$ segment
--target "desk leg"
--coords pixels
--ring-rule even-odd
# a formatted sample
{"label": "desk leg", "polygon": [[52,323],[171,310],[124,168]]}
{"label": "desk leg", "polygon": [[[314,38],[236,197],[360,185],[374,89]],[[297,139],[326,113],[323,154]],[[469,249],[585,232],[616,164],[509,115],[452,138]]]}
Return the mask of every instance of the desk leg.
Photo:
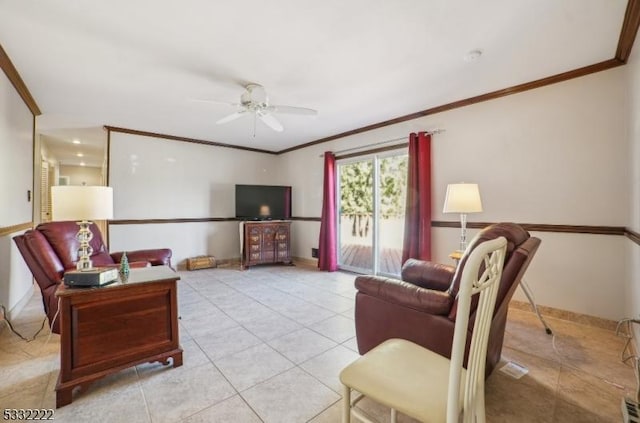
{"label": "desk leg", "polygon": [[183,354],[181,350],[180,352],[173,355],[172,356],[172,364],[174,368],[182,366],[183,362]]}
{"label": "desk leg", "polygon": [[538,318],[543,325],[547,334],[552,335],[552,331],[540,313],[537,306],[535,302],[530,288],[524,279],[521,279],[520,285],[527,298],[534,310]]}
{"label": "desk leg", "polygon": [[72,399],[73,387],[70,388],[67,388],[56,390],[56,408],[59,408],[72,403]]}

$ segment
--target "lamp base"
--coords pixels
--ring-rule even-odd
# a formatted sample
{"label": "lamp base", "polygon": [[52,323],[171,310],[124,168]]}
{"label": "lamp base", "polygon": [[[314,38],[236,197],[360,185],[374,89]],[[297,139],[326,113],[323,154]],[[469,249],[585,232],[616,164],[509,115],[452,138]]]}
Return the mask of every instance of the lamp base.
{"label": "lamp base", "polygon": [[449,254],[449,257],[457,262],[463,257],[464,253],[465,252],[460,250],[456,250]]}
{"label": "lamp base", "polygon": [[76,264],[76,271],[85,272],[92,271],[96,269],[93,267],[92,261],[90,259],[84,260],[84,262],[81,258]]}
{"label": "lamp base", "polygon": [[84,220],[76,223],[79,225],[79,230],[75,238],[81,243],[77,251],[78,255],[78,261],[76,265],[76,271],[89,271],[93,269],[93,265],[90,258],[93,251],[92,247],[90,246],[90,242],[93,238],[93,234],[90,229],[91,221]]}
{"label": "lamp base", "polygon": [[459,250],[463,252],[463,254],[467,246],[466,235],[466,231],[467,215],[463,213],[463,214],[460,215],[461,223],[461,232],[460,245]]}
{"label": "lamp base", "polygon": [[118,270],[115,268],[92,268],[94,269],[84,270],[69,271],[64,274],[63,279],[66,286],[102,286],[117,280],[118,278]]}

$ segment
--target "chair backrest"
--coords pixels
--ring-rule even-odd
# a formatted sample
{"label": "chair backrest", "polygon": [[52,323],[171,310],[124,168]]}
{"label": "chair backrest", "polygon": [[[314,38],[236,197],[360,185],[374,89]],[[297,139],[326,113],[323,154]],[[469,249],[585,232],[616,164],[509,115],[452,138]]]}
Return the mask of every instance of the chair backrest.
{"label": "chair backrest", "polygon": [[57,300],[55,296],[56,289],[61,282],[65,270],[55,251],[43,234],[39,230],[31,229],[24,233],[13,238],[27,265],[41,290],[44,309],[47,316],[53,333],[60,333],[59,328],[59,319],[55,319],[57,309]]}
{"label": "chair backrest", "polygon": [[[447,422],[458,422],[460,409],[460,396],[461,384],[464,384],[464,395],[463,399],[464,421],[473,421],[477,401],[485,401],[483,396],[487,347],[492,318],[503,270],[505,257],[507,250],[507,238],[501,237],[479,243],[479,233],[472,243],[474,247],[468,256],[461,277],[458,293],[458,307],[453,340],[449,379],[447,411]],[[476,316],[467,365],[466,378],[462,381],[462,373],[472,301],[472,296],[477,295]]]}
{"label": "chair backrest", "polygon": [[[40,232],[47,240],[57,255],[65,270],[74,269],[78,260],[78,249],[80,245],[77,235],[79,227],[76,222],[70,221],[43,222],[34,229]],[[91,257],[94,266],[101,266],[114,264],[114,260],[110,255],[104,242],[99,228],[95,223],[91,223],[90,228],[93,236],[89,244],[93,250]]]}
{"label": "chair backrest", "polygon": [[13,238],[26,263],[43,292],[53,285],[59,284],[63,276],[64,268],[56,253],[42,233],[37,230],[31,229],[24,233]]}
{"label": "chair backrest", "polygon": [[[459,263],[452,283],[449,289],[450,296],[456,297],[460,288],[464,270],[466,267],[470,255],[477,246],[484,241],[495,239],[499,237],[504,237],[507,241],[507,246],[505,254],[505,269],[502,275],[497,302],[500,305],[515,282],[520,280],[516,277],[523,275],[520,271],[524,261],[522,257],[518,254],[518,248],[530,239],[530,234],[519,225],[512,223],[498,223],[489,226],[480,231],[470,243]],[[458,300],[456,299],[449,314],[449,318],[453,321],[457,320]],[[476,308],[476,301],[474,300],[471,305],[470,315],[472,318]]]}

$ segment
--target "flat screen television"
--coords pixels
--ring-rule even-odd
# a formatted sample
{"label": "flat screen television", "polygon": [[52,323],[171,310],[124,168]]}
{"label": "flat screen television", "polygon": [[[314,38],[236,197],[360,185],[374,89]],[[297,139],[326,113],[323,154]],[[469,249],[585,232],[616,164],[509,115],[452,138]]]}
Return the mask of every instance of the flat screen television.
{"label": "flat screen television", "polygon": [[235,185],[236,218],[244,220],[282,220],[291,218],[291,186],[251,185]]}

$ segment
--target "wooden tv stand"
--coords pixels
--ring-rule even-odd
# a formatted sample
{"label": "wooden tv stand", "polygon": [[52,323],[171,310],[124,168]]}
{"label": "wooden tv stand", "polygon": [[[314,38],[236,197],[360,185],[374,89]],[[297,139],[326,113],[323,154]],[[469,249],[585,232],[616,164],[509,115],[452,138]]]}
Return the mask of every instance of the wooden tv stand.
{"label": "wooden tv stand", "polygon": [[258,264],[275,263],[281,262],[287,264],[291,264],[291,243],[290,230],[291,222],[282,220],[272,221],[253,221],[240,223],[242,242],[241,267],[244,269]]}
{"label": "wooden tv stand", "polygon": [[131,269],[127,282],[119,281],[97,288],[70,288],[61,284],[56,293],[60,300],[60,333],[61,337],[60,372],[56,386],[56,408],[72,403],[73,388],[85,386],[107,375],[141,363],[159,361],[167,364],[170,357],[174,368],[182,365],[182,350],[179,344],[176,283],[180,278],[172,269],[166,266]]}

